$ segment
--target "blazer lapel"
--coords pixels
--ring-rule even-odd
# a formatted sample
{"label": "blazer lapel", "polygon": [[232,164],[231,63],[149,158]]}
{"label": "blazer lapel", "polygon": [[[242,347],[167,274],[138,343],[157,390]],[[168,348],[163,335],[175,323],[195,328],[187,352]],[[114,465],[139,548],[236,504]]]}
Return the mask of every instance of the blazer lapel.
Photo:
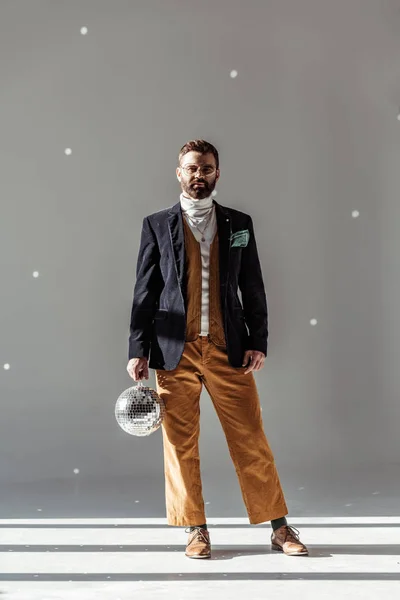
{"label": "blazer lapel", "polygon": [[[178,281],[181,289],[184,275],[185,261],[185,249],[183,225],[183,216],[181,210],[181,205],[179,200],[168,212],[168,223]],[[231,230],[230,215],[227,209],[214,200],[213,201],[215,208],[217,226],[219,242],[219,254],[220,284],[221,288],[225,286],[227,281],[229,264],[230,242],[230,234]]]}
{"label": "blazer lapel", "polygon": [[213,200],[215,206],[217,226],[219,241],[219,270],[221,291],[223,287],[224,289],[228,279],[229,266],[230,246],[231,224],[231,220],[229,211]]}

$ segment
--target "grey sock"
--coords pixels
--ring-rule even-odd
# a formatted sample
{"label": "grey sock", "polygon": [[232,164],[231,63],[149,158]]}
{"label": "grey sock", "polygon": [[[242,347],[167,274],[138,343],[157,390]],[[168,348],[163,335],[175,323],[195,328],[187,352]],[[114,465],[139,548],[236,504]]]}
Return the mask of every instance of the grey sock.
{"label": "grey sock", "polygon": [[284,525],[287,525],[287,522],[286,517],[282,517],[277,519],[271,520],[271,525],[274,532],[277,528],[278,529]]}

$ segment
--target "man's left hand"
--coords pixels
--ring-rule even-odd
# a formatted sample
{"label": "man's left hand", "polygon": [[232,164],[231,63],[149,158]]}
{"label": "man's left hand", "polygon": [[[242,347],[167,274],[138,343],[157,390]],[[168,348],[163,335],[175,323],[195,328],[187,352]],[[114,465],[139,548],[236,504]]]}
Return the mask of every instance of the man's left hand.
{"label": "man's left hand", "polygon": [[250,363],[244,373],[245,374],[253,370],[260,370],[264,365],[264,361],[266,356],[263,352],[255,350],[246,350],[245,352],[242,366],[246,365],[249,359],[251,359]]}

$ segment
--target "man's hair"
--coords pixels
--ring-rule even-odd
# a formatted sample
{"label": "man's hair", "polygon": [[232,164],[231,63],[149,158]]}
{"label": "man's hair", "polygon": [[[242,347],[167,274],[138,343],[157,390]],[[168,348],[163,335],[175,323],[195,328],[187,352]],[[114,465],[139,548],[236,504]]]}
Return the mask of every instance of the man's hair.
{"label": "man's hair", "polygon": [[187,153],[193,151],[199,152],[203,154],[211,153],[214,155],[216,163],[216,168],[219,169],[219,155],[217,149],[210,143],[206,141],[201,139],[193,140],[186,143],[181,149],[178,156],[179,164],[180,166],[182,157]]}

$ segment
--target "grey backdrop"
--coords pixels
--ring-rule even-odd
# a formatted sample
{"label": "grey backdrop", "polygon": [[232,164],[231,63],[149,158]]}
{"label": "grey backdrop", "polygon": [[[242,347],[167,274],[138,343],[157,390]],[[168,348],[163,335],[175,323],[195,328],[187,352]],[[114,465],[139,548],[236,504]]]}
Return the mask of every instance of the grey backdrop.
{"label": "grey backdrop", "polygon": [[[161,430],[143,440],[126,435],[115,422],[114,407],[117,396],[133,383],[126,371],[129,322],[142,217],[178,202],[180,187],[175,175],[179,148],[190,139],[205,138],[220,151],[221,173],[216,199],[222,204],[245,211],[253,216],[267,294],[270,319],[269,354],[263,370],[256,373],[266,433],[275,454],[290,511],[293,515],[391,515],[398,505],[400,472],[399,399],[400,368],[399,202],[400,6],[399,0],[201,0],[90,1],[0,0],[1,251],[0,372],[1,398],[0,441],[0,517],[59,516],[165,516]],[[240,490],[223,433],[205,389],[201,399],[201,465],[208,516],[246,516]],[[155,387],[154,370],[147,383]]]}

